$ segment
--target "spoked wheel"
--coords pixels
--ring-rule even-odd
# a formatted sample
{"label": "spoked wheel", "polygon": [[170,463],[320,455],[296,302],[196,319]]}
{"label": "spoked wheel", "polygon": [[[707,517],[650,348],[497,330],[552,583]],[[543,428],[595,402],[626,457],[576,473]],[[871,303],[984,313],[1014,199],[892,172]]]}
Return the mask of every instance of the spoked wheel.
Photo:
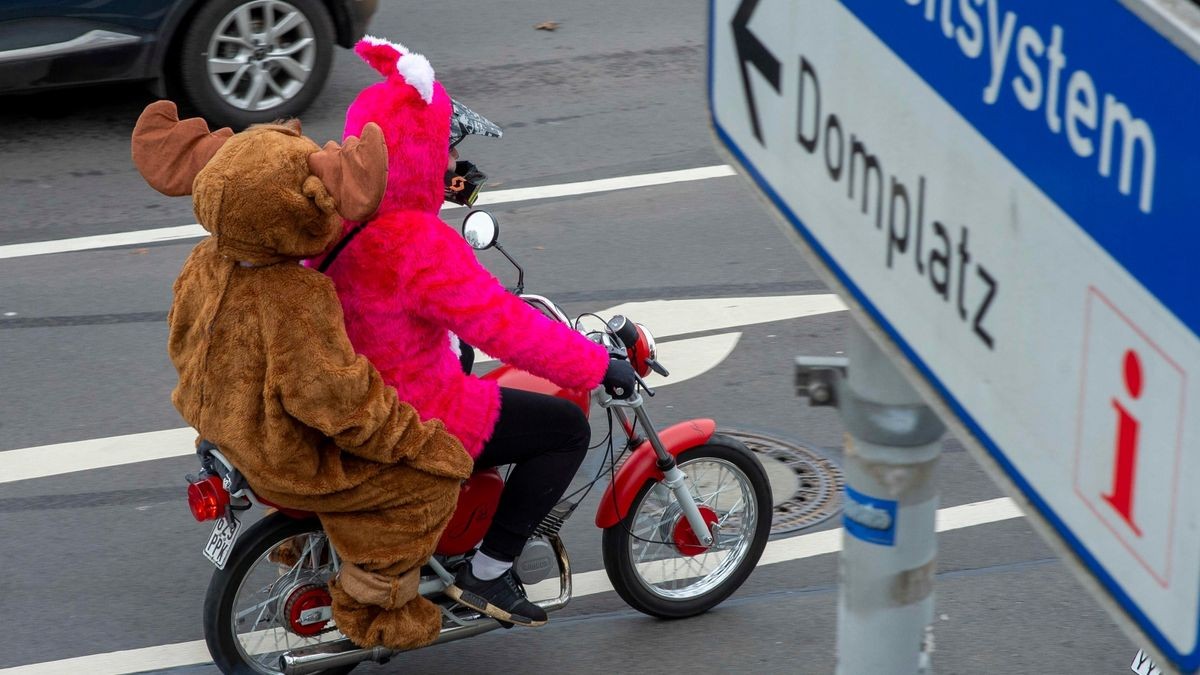
{"label": "spoked wheel", "polygon": [[604,565],[616,591],[632,608],[660,618],[683,618],[702,613],[723,601],[745,581],[759,560],[770,533],[772,502],[770,484],[760,462],[736,440],[715,434],[708,444],[682,452],[676,459],[705,522],[716,525],[717,539],[708,547],[700,543],[671,491],[660,482],[648,482],[639,492],[624,520],[603,532]]}
{"label": "spoked wheel", "polygon": [[[317,518],[298,520],[275,512],[250,527],[241,537],[224,570],[218,570],[211,579],[204,606],[204,630],[210,654],[223,673],[270,674],[279,673],[279,659],[283,652],[341,638],[330,615],[331,600],[327,588],[328,581],[335,573],[335,557]],[[324,675],[338,675],[350,672],[354,666],[325,670]]]}

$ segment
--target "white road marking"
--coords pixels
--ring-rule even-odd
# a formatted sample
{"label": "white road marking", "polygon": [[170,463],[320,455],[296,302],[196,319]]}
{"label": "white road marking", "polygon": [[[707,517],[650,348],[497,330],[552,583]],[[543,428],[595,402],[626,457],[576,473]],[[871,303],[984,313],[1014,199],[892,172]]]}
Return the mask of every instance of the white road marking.
{"label": "white road marking", "polygon": [[[697,377],[721,364],[736,348],[742,333],[734,332],[723,334],[658,343],[658,361],[668,369],[670,376],[665,378],[654,373],[645,379],[652,388],[658,388],[675,385]],[[476,364],[480,366],[496,364],[496,360],[481,352],[477,352]]]}
{"label": "white road marking", "polygon": [[[698,298],[646,301],[625,303],[594,312],[599,316],[607,318],[620,313],[647,327],[657,340],[683,334],[724,329],[812,316],[846,310],[845,304],[834,294],[797,294],[795,295],[716,298]],[[496,360],[481,351],[477,353],[477,364]],[[586,317],[584,326],[589,330],[599,327],[600,322]],[[669,370],[671,364],[664,361]]]}
{"label": "white road marking", "polygon": [[[735,175],[734,170],[728,164],[688,169],[561,184],[503,190],[480,194],[475,206],[580,195],[700,180]],[[32,256],[205,237],[207,233],[199,224],[54,240],[4,245],[0,246],[0,259]],[[456,205],[447,205],[443,210],[462,208]]]}
{"label": "white road marking", "polygon": [[[714,165],[689,169],[595,180],[563,184],[501,190],[481,193],[475,204],[476,207],[509,202],[554,198],[628,189],[731,176],[737,174],[730,165]],[[462,208],[455,205],[449,205],[442,210],[450,208]]]}
{"label": "white road marking", "polygon": [[[197,433],[190,426],[175,429],[41,446],[0,452],[0,483],[48,477],[62,474],[193,454]],[[698,376],[718,365],[732,352],[741,334],[731,333],[662,344],[661,357],[672,371],[669,380],[652,376],[650,385],[657,388],[676,384]]]}
{"label": "white road marking", "polygon": [[645,325],[658,338],[695,332],[715,330],[805,317],[846,310],[844,303],[834,294],[798,295],[660,300],[624,303],[597,313],[605,317],[620,314]]}
{"label": "white road marking", "polygon": [[0,246],[0,259],[32,256],[121,246],[142,244],[204,237],[208,234],[199,224],[188,225],[63,239]]}
{"label": "white road marking", "polygon": [[[18,449],[0,452],[0,484],[152,460],[189,455],[194,451],[195,431],[188,427]],[[624,304],[605,310],[604,316],[627,311],[636,319],[641,316],[659,338],[705,330],[727,328],[816,315],[845,309],[834,294],[765,297],[668,300]],[[671,386],[699,376],[720,364],[736,347],[741,333],[731,333],[660,343],[661,361],[672,372],[669,378],[650,377],[651,387]]]}
{"label": "white road marking", "polygon": [[0,452],[0,484],[15,481],[52,476],[61,474],[186,455],[194,452],[195,431],[189,427],[18,449]]}
{"label": "white road marking", "polygon": [[[186,666],[209,662],[210,658],[203,640],[85,656],[0,670],[3,674],[22,675],[68,674],[86,672],[90,675],[117,675],[125,673]],[[759,567],[839,552],[842,546],[843,530],[839,528],[769,542],[759,563]],[[937,513],[937,531],[942,532],[982,525],[1022,517],[1021,512],[1009,498],[1000,498],[941,509]],[[580,598],[613,590],[604,569],[576,574],[573,578],[573,598]],[[536,599],[555,597],[558,591],[558,580],[547,580],[529,588],[530,596]]]}
{"label": "white road marking", "polygon": [[699,376],[719,365],[734,351],[742,335],[739,331],[711,336],[666,342],[658,345],[659,360],[669,371],[669,377],[665,378],[654,373],[645,378],[649,386],[656,389],[681,383]]}
{"label": "white road marking", "polygon": [[10,674],[71,675],[86,673],[93,675],[121,675],[129,673],[207,663],[212,662],[204,640],[193,641],[93,655],[4,669],[0,673]]}

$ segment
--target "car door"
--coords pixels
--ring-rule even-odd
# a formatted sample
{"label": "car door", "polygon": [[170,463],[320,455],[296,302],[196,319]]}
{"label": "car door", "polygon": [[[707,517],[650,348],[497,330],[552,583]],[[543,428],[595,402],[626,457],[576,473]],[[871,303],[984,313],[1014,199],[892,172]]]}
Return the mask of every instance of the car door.
{"label": "car door", "polygon": [[157,28],[174,2],[153,0],[8,0],[0,4],[0,90],[14,90],[138,78],[148,76],[148,57]]}

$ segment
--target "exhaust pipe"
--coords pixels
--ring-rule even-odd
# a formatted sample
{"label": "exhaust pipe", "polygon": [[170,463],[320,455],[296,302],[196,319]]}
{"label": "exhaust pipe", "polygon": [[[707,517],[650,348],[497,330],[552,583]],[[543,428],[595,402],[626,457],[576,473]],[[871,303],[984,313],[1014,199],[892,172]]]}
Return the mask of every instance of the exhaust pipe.
{"label": "exhaust pipe", "polygon": [[[280,656],[280,670],[286,675],[308,675],[329,669],[353,665],[366,661],[385,663],[401,651],[392,650],[385,647],[360,648],[347,638],[290,651]],[[444,628],[432,644],[436,645],[476,636],[499,628],[500,624],[493,618],[483,615],[477,615],[459,624]],[[560,564],[560,595],[556,598],[535,603],[549,612],[560,609],[568,603],[572,594],[571,568],[565,547],[558,536],[552,536],[550,540]]]}
{"label": "exhaust pipe", "polygon": [[[290,651],[280,657],[280,668],[285,675],[306,675],[334,668],[353,665],[366,661],[385,663],[393,656],[401,652],[380,646],[369,648],[360,648],[348,639],[344,638],[339,640]],[[490,617],[481,616],[467,621],[463,624],[443,629],[433,644],[440,644],[474,636],[499,628],[500,624]]]}
{"label": "exhaust pipe", "polygon": [[290,674],[297,673],[314,673],[328,669],[354,665],[366,661],[374,661],[378,663],[386,663],[395,652],[384,647],[376,647],[368,649],[359,648],[348,639],[343,638],[337,641],[291,651],[280,657],[280,667],[283,673]]}

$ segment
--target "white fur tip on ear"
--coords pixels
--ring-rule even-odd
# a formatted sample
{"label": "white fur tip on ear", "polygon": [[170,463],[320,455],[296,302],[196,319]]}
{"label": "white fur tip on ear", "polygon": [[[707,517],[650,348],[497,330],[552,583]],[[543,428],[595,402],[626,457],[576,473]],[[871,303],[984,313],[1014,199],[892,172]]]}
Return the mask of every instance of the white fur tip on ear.
{"label": "white fur tip on ear", "polygon": [[397,71],[406,82],[417,89],[423,100],[428,104],[432,103],[433,93],[434,72],[430,63],[423,55],[413,52],[400,43],[369,35],[365,35],[361,40],[374,46],[389,46],[398,52],[396,67]]}
{"label": "white fur tip on ear", "polygon": [[376,46],[392,44],[387,40],[370,35],[364,35],[360,40]]}
{"label": "white fur tip on ear", "polygon": [[404,79],[419,92],[423,100],[428,104],[432,103],[433,95],[434,72],[430,63],[423,55],[413,52],[407,52],[401,56],[397,63],[397,70]]}

